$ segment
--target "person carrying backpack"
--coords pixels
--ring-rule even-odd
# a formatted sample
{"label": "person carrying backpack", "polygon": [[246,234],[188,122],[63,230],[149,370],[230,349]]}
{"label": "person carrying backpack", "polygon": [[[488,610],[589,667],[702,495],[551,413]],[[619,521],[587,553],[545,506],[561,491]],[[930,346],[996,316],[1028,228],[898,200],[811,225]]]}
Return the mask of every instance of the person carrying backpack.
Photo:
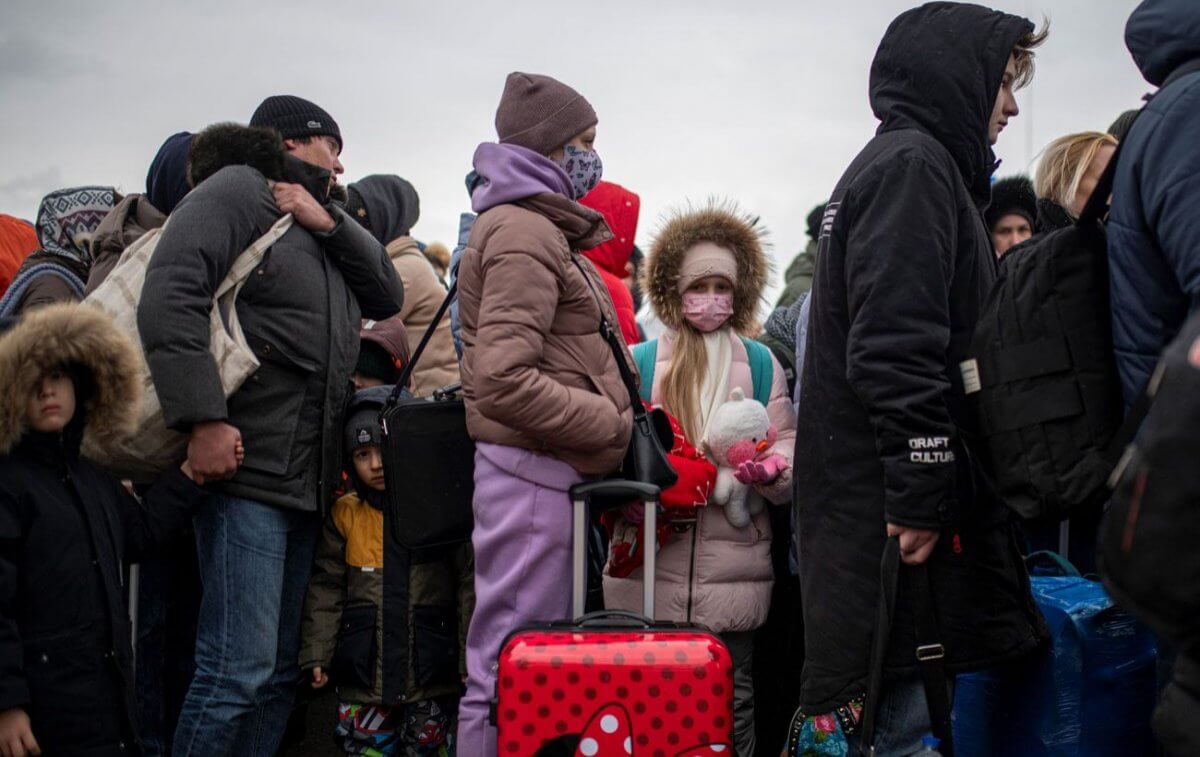
{"label": "person carrying backpack", "polygon": [[[1033,76],[1033,49],[1043,40],[1028,20],[972,5],[939,1],[905,12],[893,21],[880,43],[870,73],[870,105],[881,123],[876,135],[852,162],[832,193],[819,240],[819,264],[812,294],[798,415],[796,499],[806,656],[800,712],[827,725],[829,712],[852,731],[862,710],[882,589],[881,562],[891,536],[902,558],[894,615],[883,666],[887,674],[880,699],[870,704],[879,717],[873,744],[880,754],[912,754],[932,727],[949,737],[949,679],[954,673],[1002,664],[1034,650],[1048,637],[1044,623],[1033,603],[1012,516],[988,485],[966,443],[972,427],[958,368],[998,264],[980,211],[990,200],[990,178],[997,162],[990,146],[1018,111],[1013,91]],[[918,624],[932,621],[937,642],[918,652]],[[933,724],[929,710],[939,705],[938,722]]]}
{"label": "person carrying backpack", "polygon": [[[341,482],[341,420],[358,351],[361,317],[384,320],[399,311],[404,299],[402,285],[381,244],[328,199],[341,167],[342,134],[332,116],[312,102],[287,95],[265,98],[251,118],[251,125],[217,124],[194,136],[189,155],[188,176],[194,187],[172,212],[149,264],[137,314],[146,360],[169,428],[189,434],[188,460],[216,497],[194,521],[203,589],[196,643],[196,673],[186,697],[174,739],[174,754],[275,754],[294,698],[303,599],[321,524],[320,514]],[[271,247],[238,294],[235,308],[247,341],[260,367],[227,399],[209,345],[213,294],[243,251],[289,212],[295,222]],[[245,439],[245,459],[241,465],[231,455],[236,442]]]}
{"label": "person carrying backpack", "polygon": [[[1126,43],[1147,82],[1165,89],[1144,108],[1125,139],[1114,180],[1113,202],[1107,227],[1111,286],[1113,338],[1125,403],[1130,407],[1145,388],[1164,347],[1176,336],[1188,316],[1200,306],[1200,153],[1195,137],[1200,121],[1200,6],[1186,0],[1146,0],[1131,14],[1126,29]],[[1171,79],[1170,91],[1163,86]]]}
{"label": "person carrying backpack", "polygon": [[[1200,126],[1200,6],[1186,0],[1145,0],[1132,12],[1125,30],[1126,45],[1147,82],[1160,88],[1133,123],[1121,144],[1114,180],[1107,239],[1114,348],[1125,406],[1134,406],[1147,389],[1163,351],[1200,307],[1200,147],[1194,138]],[[1200,657],[1195,651],[1194,621],[1163,623],[1164,605],[1180,615],[1189,604],[1177,597],[1163,602],[1169,584],[1181,587],[1184,596],[1196,596],[1194,582],[1161,572],[1161,567],[1177,565],[1195,551],[1194,541],[1182,537],[1195,531],[1194,478],[1177,460],[1188,453],[1179,429],[1170,427],[1170,418],[1187,419],[1186,406],[1171,410],[1171,397],[1159,395],[1136,444],[1161,468],[1139,476],[1134,494],[1126,482],[1119,486],[1113,512],[1124,516],[1104,525],[1101,570],[1112,589],[1114,577],[1123,591],[1113,591],[1180,652],[1177,660],[1166,649],[1160,650],[1160,661],[1174,666],[1155,718],[1155,729],[1170,754],[1194,754],[1200,744],[1194,723],[1200,714]],[[1174,499],[1184,506],[1164,512],[1162,503]],[[1159,571],[1139,574],[1131,565],[1143,571],[1147,561]],[[1141,466],[1135,463],[1124,476],[1131,479]],[[1177,363],[1196,359],[1173,355]],[[1162,555],[1158,563],[1146,552]],[[1145,511],[1138,522],[1138,508]]]}
{"label": "person carrying backpack", "polygon": [[[795,418],[783,370],[766,347],[749,339],[771,269],[758,229],[752,220],[730,208],[715,205],[673,216],[661,229],[647,257],[643,273],[643,287],[655,312],[668,329],[662,338],[633,347],[645,398],[678,419],[687,440],[699,445],[717,408],[726,402],[735,389],[741,389],[748,401],[762,402],[778,434],[773,453],[755,467],[751,462],[737,477],[774,506],[790,501],[792,448]],[[720,635],[734,658],[734,739],[739,755],[754,755],[755,744],[752,670],[754,631],[766,621],[773,583],[771,517],[764,509],[743,529],[732,525],[710,494],[708,506],[699,507],[693,524],[675,523],[679,531],[659,549],[656,571],[656,620],[701,624]],[[644,575],[640,567],[627,577],[604,576],[606,608],[640,611]],[[616,527],[619,533],[641,527],[630,522]]]}

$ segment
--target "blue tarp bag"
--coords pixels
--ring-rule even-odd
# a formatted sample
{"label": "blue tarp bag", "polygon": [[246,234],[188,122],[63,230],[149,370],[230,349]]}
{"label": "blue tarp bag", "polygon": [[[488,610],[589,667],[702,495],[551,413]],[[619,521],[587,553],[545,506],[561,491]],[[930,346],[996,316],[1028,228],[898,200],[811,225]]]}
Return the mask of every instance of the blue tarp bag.
{"label": "blue tarp bag", "polygon": [[1099,582],[1080,577],[1072,565],[1054,553],[1044,552],[1029,556],[1033,596],[1051,631],[1051,646],[1005,668],[957,676],[952,722],[956,752],[973,757],[1020,755],[1024,757],[1134,757],[1154,754],[1155,744],[1150,725],[1156,694],[1156,645],[1150,630],[1114,604]]}

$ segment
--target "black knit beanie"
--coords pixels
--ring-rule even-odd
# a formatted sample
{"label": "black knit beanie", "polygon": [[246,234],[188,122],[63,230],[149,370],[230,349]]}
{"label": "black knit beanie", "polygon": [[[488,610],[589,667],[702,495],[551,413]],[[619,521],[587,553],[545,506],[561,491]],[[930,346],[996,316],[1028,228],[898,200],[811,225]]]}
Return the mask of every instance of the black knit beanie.
{"label": "black knit beanie", "polygon": [[1035,227],[1038,214],[1036,197],[1033,183],[1029,177],[1024,175],[1016,175],[997,180],[992,187],[991,201],[985,212],[985,222],[990,233],[999,220],[1008,215],[1017,215],[1026,219],[1030,225],[1031,229]]}
{"label": "black knit beanie", "polygon": [[361,345],[358,359],[355,368],[355,372],[362,376],[379,380],[387,384],[395,383],[398,377],[398,369],[391,358],[382,347],[371,342],[363,341]]}
{"label": "black knit beanie", "polygon": [[302,98],[290,95],[277,95],[266,98],[258,107],[250,119],[250,126],[265,126],[277,130],[284,139],[292,139],[317,136],[332,136],[338,143],[340,150],[344,145],[338,125],[327,112],[315,104]]}

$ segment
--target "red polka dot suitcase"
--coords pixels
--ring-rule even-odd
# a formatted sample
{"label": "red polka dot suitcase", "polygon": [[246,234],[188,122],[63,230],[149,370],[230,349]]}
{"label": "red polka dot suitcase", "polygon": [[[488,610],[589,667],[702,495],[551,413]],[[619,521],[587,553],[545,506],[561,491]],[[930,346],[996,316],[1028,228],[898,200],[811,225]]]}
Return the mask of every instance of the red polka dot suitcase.
{"label": "red polka dot suitcase", "polygon": [[[586,581],[586,516],[592,497],[619,495],[646,501],[645,534],[655,534],[658,488],[632,482],[606,481],[580,485],[572,489],[574,513],[573,595],[575,620],[546,623],[516,631],[507,638],[499,656],[496,693],[492,716],[498,731],[498,754],[525,757],[684,757],[721,754],[732,757],[733,668],[730,654],[718,637],[705,629],[653,621],[653,581],[644,587],[644,615],[610,610],[583,616],[584,588]],[[645,575],[654,575],[654,554],[645,555]],[[642,544],[654,544],[648,536]]]}

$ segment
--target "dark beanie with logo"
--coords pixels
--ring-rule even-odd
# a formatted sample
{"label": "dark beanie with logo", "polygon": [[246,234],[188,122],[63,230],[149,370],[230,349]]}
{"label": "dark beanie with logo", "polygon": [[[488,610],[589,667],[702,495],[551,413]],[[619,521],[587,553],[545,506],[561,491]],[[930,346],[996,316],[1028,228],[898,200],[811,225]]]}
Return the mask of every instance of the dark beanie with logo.
{"label": "dark beanie with logo", "polygon": [[358,447],[366,445],[380,445],[382,441],[382,429],[380,421],[380,413],[390,397],[394,387],[389,385],[366,388],[356,392],[351,400],[345,417],[344,430],[344,449],[348,456]]}
{"label": "dark beanie with logo", "polygon": [[498,138],[501,143],[514,144],[547,155],[562,147],[574,137],[598,123],[597,115],[588,101],[574,89],[548,76],[513,71],[507,78],[495,119]]}
{"label": "dark beanie with logo", "polygon": [[275,129],[285,139],[293,139],[320,136],[331,136],[337,141],[340,150],[343,146],[343,142],[339,127],[330,114],[315,104],[302,98],[290,95],[277,95],[266,98],[258,107],[250,119],[250,126],[263,126]]}

